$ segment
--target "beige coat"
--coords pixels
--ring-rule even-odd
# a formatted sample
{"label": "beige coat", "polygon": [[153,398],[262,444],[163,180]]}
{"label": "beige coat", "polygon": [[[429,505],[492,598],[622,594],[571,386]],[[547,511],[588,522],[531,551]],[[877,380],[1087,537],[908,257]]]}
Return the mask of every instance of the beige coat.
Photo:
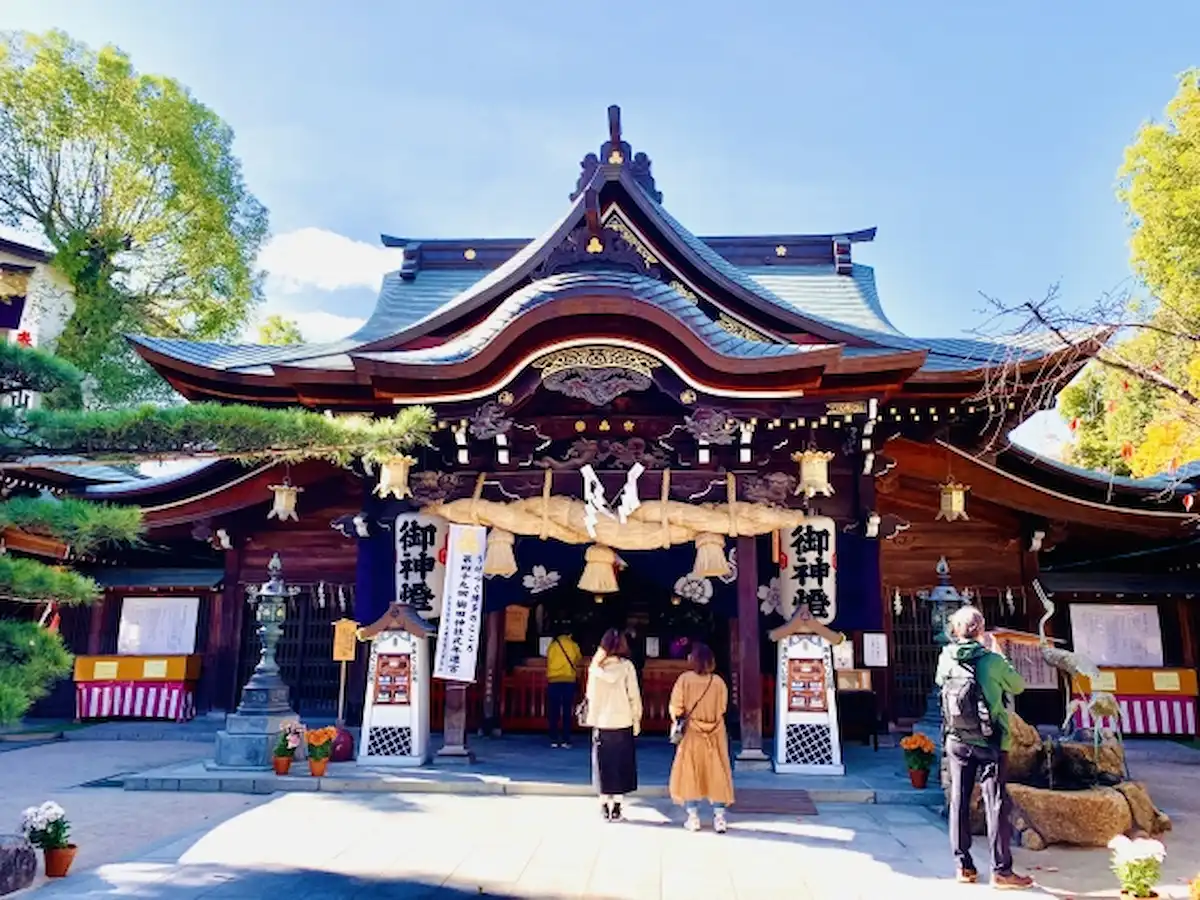
{"label": "beige coat", "polygon": [[734,795],[728,736],[724,718],[728,705],[728,688],[721,677],[686,672],[679,677],[672,690],[669,709],[673,721],[686,713],[688,720],[683,738],[677,746],[670,776],[670,794],[675,803],[705,800],[728,805],[733,803]]}
{"label": "beige coat", "polygon": [[643,706],[634,665],[627,659],[616,657],[606,657],[599,652],[589,667],[586,694],[588,703],[586,724],[590,727],[601,729],[620,729],[633,727],[635,735],[640,733]]}

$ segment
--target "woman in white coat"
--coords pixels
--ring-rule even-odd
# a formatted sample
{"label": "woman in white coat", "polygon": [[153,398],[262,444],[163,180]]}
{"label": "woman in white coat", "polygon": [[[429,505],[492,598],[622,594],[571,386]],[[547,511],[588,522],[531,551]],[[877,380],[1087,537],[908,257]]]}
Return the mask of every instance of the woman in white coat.
{"label": "woman in white coat", "polygon": [[593,780],[601,801],[604,818],[613,822],[621,820],[623,796],[637,790],[637,778],[635,738],[640,733],[643,708],[635,667],[628,657],[628,649],[624,636],[615,629],[610,629],[604,636],[588,670],[586,725],[593,729]]}

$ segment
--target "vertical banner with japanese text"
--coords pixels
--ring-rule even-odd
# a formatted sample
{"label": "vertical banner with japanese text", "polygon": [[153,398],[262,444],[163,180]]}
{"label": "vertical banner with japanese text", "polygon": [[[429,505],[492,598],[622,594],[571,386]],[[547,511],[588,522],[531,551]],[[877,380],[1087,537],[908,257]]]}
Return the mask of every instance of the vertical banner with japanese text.
{"label": "vertical banner with japanese text", "polygon": [[402,513],[395,519],[396,599],[399,603],[412,606],[425,618],[437,618],[441,612],[445,566],[439,559],[439,553],[445,543],[448,523],[444,519],[419,513]]}
{"label": "vertical banner with japanese text", "polygon": [[786,567],[780,571],[780,611],[785,619],[790,619],[798,607],[806,606],[814,619],[824,624],[830,623],[836,615],[836,524],[830,517],[810,517],[794,528],[781,534],[781,542],[786,558]]}
{"label": "vertical banner with japanese text", "polygon": [[483,573],[486,548],[486,527],[450,524],[442,607],[435,657],[433,677],[451,681],[473,683],[476,679],[477,662],[483,614]]}

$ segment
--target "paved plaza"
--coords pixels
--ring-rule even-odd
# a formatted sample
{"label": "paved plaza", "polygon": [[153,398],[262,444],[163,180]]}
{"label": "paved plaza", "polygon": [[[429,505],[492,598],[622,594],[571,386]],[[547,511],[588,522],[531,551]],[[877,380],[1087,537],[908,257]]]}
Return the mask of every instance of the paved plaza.
{"label": "paved plaza", "polygon": [[[627,823],[603,823],[593,799],[571,796],[300,792],[259,796],[213,793],[133,791],[80,785],[107,781],[115,774],[198,759],[208,748],[194,743],[72,741],[10,751],[0,755],[0,819],[7,825],[28,804],[54,798],[68,808],[81,849],[76,871],[63,882],[37,885],[30,895],[40,900],[59,898],[138,897],[159,900],[204,898],[497,897],[546,898],[769,898],[849,900],[904,897],[969,898],[991,893],[987,887],[954,885],[944,823],[932,809],[908,805],[819,802],[817,816],[733,814],[729,834],[684,832],[680,813],[659,797],[632,802]],[[1196,765],[1140,762],[1139,772],[1175,819],[1176,829],[1167,836],[1169,858],[1160,893],[1165,898],[1186,898],[1184,878],[1200,869],[1200,792]],[[1046,887],[1032,896],[1116,896],[1105,852],[1055,849],[1041,853],[1018,851],[1018,862]]]}

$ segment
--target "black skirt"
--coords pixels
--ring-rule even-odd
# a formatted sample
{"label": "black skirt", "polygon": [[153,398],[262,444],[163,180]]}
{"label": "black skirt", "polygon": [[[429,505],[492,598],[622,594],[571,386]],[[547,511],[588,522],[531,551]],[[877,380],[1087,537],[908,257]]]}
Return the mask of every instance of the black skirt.
{"label": "black skirt", "polygon": [[638,787],[635,742],[632,727],[621,729],[595,729],[593,733],[593,783],[597,793],[603,795],[620,795],[633,793]]}

